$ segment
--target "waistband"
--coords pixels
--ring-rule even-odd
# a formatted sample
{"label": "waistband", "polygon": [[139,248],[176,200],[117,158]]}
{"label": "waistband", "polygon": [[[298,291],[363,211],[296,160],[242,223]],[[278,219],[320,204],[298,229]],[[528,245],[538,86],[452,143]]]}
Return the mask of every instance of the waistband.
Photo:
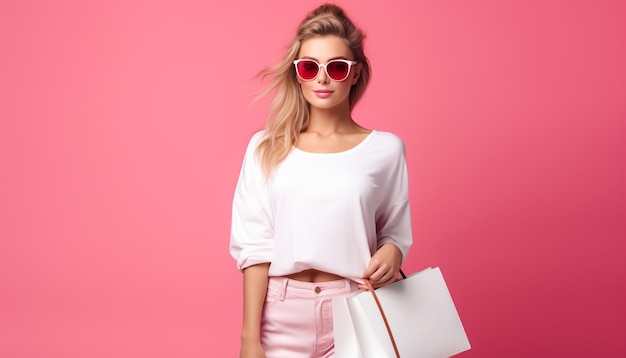
{"label": "waistband", "polygon": [[282,292],[288,291],[290,294],[294,294],[305,297],[319,297],[341,295],[348,294],[352,292],[356,292],[358,289],[357,283],[349,279],[344,279],[321,282],[308,282],[295,280],[284,277],[270,277],[269,280],[268,286],[273,288],[278,289]]}

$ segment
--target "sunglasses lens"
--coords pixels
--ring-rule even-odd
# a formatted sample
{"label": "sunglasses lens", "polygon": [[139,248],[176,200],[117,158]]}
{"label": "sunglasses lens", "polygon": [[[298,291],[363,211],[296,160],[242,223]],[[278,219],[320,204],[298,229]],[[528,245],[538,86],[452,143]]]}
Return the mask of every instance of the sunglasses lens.
{"label": "sunglasses lens", "polygon": [[313,61],[308,60],[304,60],[297,63],[297,67],[298,73],[301,78],[305,80],[310,80],[316,77],[319,69],[319,67],[317,63]]}
{"label": "sunglasses lens", "polygon": [[349,70],[349,66],[347,63],[340,61],[330,61],[327,65],[327,71],[330,78],[337,81],[341,81],[345,79],[348,75]]}

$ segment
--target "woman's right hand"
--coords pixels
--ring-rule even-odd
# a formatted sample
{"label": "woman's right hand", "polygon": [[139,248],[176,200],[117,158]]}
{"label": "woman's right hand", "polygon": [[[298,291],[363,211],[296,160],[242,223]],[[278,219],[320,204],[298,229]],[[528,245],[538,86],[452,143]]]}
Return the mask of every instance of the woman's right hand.
{"label": "woman's right hand", "polygon": [[265,356],[264,351],[260,342],[256,342],[254,343],[243,343],[241,347],[240,356],[240,358],[265,358]]}

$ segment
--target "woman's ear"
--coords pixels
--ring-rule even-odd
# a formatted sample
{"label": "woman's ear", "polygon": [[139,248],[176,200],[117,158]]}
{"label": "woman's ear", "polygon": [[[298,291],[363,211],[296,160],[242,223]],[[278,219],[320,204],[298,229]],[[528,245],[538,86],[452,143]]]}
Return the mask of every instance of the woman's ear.
{"label": "woman's ear", "polygon": [[362,69],[362,65],[363,64],[359,63],[354,67],[354,75],[352,81],[352,85],[355,85],[360,77],[360,73]]}

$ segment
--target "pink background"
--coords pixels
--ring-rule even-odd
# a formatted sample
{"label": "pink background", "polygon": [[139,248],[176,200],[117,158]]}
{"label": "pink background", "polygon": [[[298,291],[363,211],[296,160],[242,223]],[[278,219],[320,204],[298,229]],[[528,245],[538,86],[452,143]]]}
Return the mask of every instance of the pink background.
{"label": "pink background", "polygon": [[[0,4],[0,341],[0,357],[236,357],[241,316],[241,276],[228,252],[230,201],[248,136],[264,121],[266,101],[252,105],[250,94],[260,84],[252,78],[259,69],[278,60],[299,21],[318,1],[31,1],[3,0]],[[415,243],[404,268],[408,273],[430,266],[441,266],[474,349],[462,357],[622,357],[626,317],[626,11],[624,1],[486,1],[341,1],[339,2],[368,33],[367,49],[374,69],[371,87],[353,116],[366,127],[395,132],[407,142]]]}

